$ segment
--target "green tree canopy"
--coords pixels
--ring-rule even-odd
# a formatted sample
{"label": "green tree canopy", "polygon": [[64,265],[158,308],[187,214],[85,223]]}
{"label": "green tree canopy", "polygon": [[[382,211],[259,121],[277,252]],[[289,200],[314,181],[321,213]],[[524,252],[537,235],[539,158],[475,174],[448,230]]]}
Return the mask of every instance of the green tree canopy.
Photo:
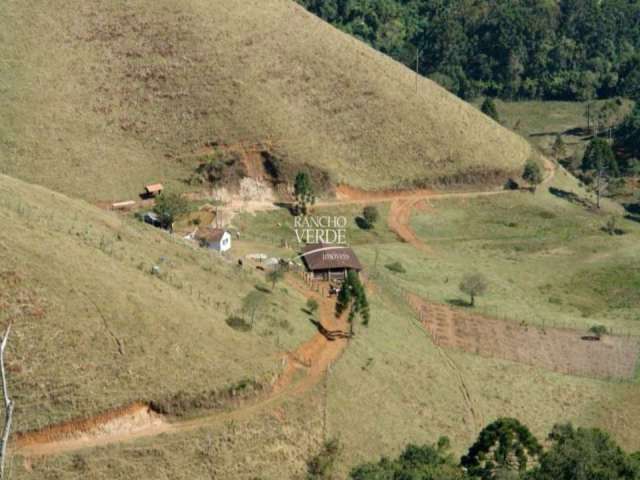
{"label": "green tree canopy", "polygon": [[537,462],[542,452],[542,448],[538,441],[532,434],[527,427],[514,418],[500,418],[483,429],[475,443],[471,446],[468,452],[461,460],[461,465],[466,468],[470,476],[486,480],[492,480],[509,471],[523,473]]}
{"label": "green tree canopy", "polygon": [[551,447],[542,455],[539,466],[535,468],[529,478],[533,480],[637,480],[640,476],[637,462],[625,453],[611,438],[607,433],[595,428],[574,428],[571,424],[555,425],[549,436]]}
{"label": "green tree canopy", "polygon": [[338,317],[345,311],[349,310],[348,319],[352,328],[356,316],[360,316],[364,325],[368,325],[370,318],[369,306],[365,289],[358,276],[355,271],[349,271],[346,278],[341,287],[337,299],[335,312]]}
{"label": "green tree canopy", "polygon": [[465,480],[469,478],[457,465],[453,457],[449,452],[449,440],[443,436],[436,445],[420,445],[409,444],[397,459],[383,458],[376,463],[368,463],[354,468],[350,473],[350,480]]}
{"label": "green tree canopy", "polygon": [[463,98],[474,98],[479,94],[509,99],[524,98],[535,99],[582,100],[620,96],[640,98],[640,38],[636,21],[640,14],[640,2],[621,0],[476,0],[472,1],[412,0],[297,0],[305,7],[328,22],[410,67],[419,71]]}
{"label": "green tree canopy", "polygon": [[538,163],[532,160],[528,160],[524,168],[523,174],[523,178],[528,182],[533,185],[537,185],[541,183],[543,179],[542,171]]}
{"label": "green tree canopy", "polygon": [[315,201],[315,197],[310,177],[309,177],[308,173],[300,171],[296,175],[294,185],[294,192],[297,202],[298,212],[304,215],[308,214],[307,213],[308,204],[313,204]]}
{"label": "green tree canopy", "polygon": [[618,164],[613,151],[610,145],[606,140],[599,138],[595,138],[590,142],[585,151],[581,167],[582,171],[588,171],[605,172],[609,175],[618,176],[619,174]]}
{"label": "green tree canopy", "polygon": [[625,119],[616,132],[616,145],[621,148],[624,149],[626,154],[636,158],[640,158],[640,102],[637,102],[632,111]]}
{"label": "green tree canopy", "polygon": [[499,116],[495,102],[492,98],[486,97],[481,106],[481,111],[486,115],[498,122],[500,121]]}
{"label": "green tree canopy", "polygon": [[171,226],[178,217],[185,214],[189,211],[189,203],[180,194],[173,192],[163,192],[156,198],[153,210],[158,216],[162,225],[166,228]]}

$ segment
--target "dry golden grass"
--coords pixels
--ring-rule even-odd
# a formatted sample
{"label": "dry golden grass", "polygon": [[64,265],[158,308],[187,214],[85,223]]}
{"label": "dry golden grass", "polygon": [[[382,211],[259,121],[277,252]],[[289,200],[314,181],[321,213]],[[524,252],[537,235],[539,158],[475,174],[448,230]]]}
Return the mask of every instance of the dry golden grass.
{"label": "dry golden grass", "polygon": [[137,194],[144,182],[163,181],[179,189],[192,166],[180,158],[210,142],[273,141],[276,151],[293,163],[306,163],[328,170],[336,181],[367,188],[447,182],[497,182],[507,174],[519,171],[531,152],[528,143],[427,79],[416,81],[412,71],[326,24],[288,0],[251,0],[232,2],[225,0],[147,0],[100,2],[96,0],[68,0],[55,6],[42,0],[3,3],[0,18],[0,54],[4,67],[1,71],[0,171],[88,200],[121,200]]}
{"label": "dry golden grass", "polygon": [[[5,227],[0,232],[0,310],[0,325],[15,319],[8,355],[11,391],[16,402],[15,430],[19,431],[96,413],[137,400],[162,401],[182,391],[188,398],[220,391],[245,378],[268,383],[281,368],[278,354],[297,345],[316,331],[301,310],[305,299],[295,291],[280,285],[257,315],[256,327],[251,332],[237,332],[225,324],[226,317],[239,311],[243,296],[262,280],[251,271],[240,271],[233,263],[227,264],[214,253],[190,247],[161,231],[35,186],[0,175],[0,220]],[[154,264],[161,268],[157,275],[150,274]]]}

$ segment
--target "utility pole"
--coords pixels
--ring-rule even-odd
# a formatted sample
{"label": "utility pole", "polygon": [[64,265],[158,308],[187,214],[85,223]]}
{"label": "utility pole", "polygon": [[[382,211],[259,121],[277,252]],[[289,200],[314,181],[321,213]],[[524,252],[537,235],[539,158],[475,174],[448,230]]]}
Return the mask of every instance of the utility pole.
{"label": "utility pole", "polygon": [[10,323],[7,328],[0,344],[0,370],[2,381],[2,385],[5,409],[5,422],[2,437],[2,442],[0,448],[0,480],[4,479],[6,455],[6,451],[9,438],[13,414],[14,402],[10,399],[8,391],[6,373],[4,361],[4,355],[11,327]]}
{"label": "utility pole", "polygon": [[419,78],[419,60],[421,52],[422,51],[416,48],[416,94],[418,94]]}

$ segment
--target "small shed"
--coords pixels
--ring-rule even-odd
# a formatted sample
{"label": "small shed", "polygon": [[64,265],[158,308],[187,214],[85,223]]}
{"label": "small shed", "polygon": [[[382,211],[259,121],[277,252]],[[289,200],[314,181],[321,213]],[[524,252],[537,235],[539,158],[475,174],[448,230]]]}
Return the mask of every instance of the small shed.
{"label": "small shed", "polygon": [[328,281],[337,280],[344,280],[349,271],[354,271],[358,273],[362,270],[362,266],[353,250],[349,247],[345,246],[322,244],[310,244],[305,246],[301,256],[307,269],[313,276],[314,280],[324,280]]}
{"label": "small shed", "polygon": [[229,232],[223,229],[217,228],[198,228],[192,237],[203,246],[207,248],[222,252],[228,251],[231,247],[231,236]]}
{"label": "small shed", "polygon": [[158,195],[162,192],[164,188],[162,184],[160,183],[153,183],[155,184],[151,184],[145,185],[143,195],[144,197],[149,198],[154,197]]}

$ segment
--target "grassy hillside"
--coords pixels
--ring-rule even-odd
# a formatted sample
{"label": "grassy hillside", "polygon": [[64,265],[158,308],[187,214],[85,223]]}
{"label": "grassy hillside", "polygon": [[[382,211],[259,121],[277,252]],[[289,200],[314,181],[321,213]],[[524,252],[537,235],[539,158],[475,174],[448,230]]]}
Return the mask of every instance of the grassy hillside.
{"label": "grassy hillside", "polygon": [[[277,287],[257,314],[256,327],[248,333],[230,329],[224,319],[240,310],[242,298],[262,280],[249,271],[241,271],[216,255],[187,246],[163,232],[140,223],[97,210],[82,201],[71,200],[59,194],[0,175],[0,220],[5,227],[0,233],[0,323],[15,320],[9,347],[10,382],[16,405],[16,430],[24,430],[74,417],[96,413],[137,400],[162,402],[182,394],[187,413],[194,397],[210,397],[243,379],[269,382],[280,369],[279,354],[311,336],[314,330],[300,310],[305,299],[294,290]],[[153,265],[160,267],[157,274],[151,275]]]}
{"label": "grassy hillside", "polygon": [[189,155],[209,142],[272,141],[276,153],[293,164],[307,163],[330,172],[334,180],[368,188],[379,188],[420,183],[497,181],[509,173],[518,172],[530,154],[529,144],[427,79],[416,80],[412,71],[342,33],[287,0],[251,0],[231,3],[225,0],[146,0],[103,2],[96,0],[69,0],[52,7],[42,0],[28,0],[0,5],[0,55],[5,66],[1,71],[0,172],[41,184],[70,195],[92,200],[127,199],[139,191],[144,182],[163,181],[179,188],[193,167]]}

